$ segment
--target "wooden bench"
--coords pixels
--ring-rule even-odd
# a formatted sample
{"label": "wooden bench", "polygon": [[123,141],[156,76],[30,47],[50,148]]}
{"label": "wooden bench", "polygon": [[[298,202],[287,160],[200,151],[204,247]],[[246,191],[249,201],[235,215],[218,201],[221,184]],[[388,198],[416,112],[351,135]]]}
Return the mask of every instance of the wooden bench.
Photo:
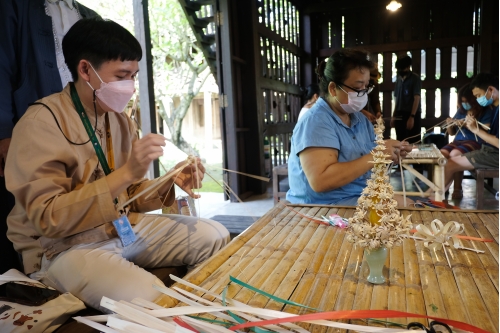
{"label": "wooden bench", "polygon": [[493,187],[492,179],[499,178],[499,169],[476,169],[471,171],[471,175],[476,179],[476,198],[477,204],[476,209],[483,209],[485,201],[484,198],[484,190],[485,188],[492,193],[494,194],[498,191]]}
{"label": "wooden bench", "polygon": [[278,202],[280,198],[285,198],[286,196],[286,191],[279,191],[282,190],[279,183],[280,181],[280,176],[288,176],[288,168],[287,164],[282,164],[284,165],[280,165],[273,168],[273,176],[272,174],[273,182],[273,192],[274,204],[276,205]]}

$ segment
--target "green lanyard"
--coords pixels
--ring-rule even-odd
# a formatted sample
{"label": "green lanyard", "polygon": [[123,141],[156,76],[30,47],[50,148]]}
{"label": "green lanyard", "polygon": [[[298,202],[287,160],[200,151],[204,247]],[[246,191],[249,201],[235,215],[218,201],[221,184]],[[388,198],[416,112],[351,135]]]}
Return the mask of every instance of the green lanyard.
{"label": "green lanyard", "polygon": [[[112,171],[109,166],[100,144],[97,138],[90,122],[81,102],[73,82],[70,82],[70,89],[71,97],[76,109],[76,111],[80,117],[87,132],[94,148],[96,152],[97,156],[105,174],[109,175]],[[117,198],[114,199],[115,204],[119,204]]]}
{"label": "green lanyard", "polygon": [[110,169],[105,156],[103,152],[102,148],[97,138],[87,115],[80,100],[77,92],[73,82],[71,82],[70,87],[71,97],[76,108],[76,111],[80,117],[87,132],[98,157],[100,163],[101,163],[104,172],[107,176],[111,173],[111,169]]}

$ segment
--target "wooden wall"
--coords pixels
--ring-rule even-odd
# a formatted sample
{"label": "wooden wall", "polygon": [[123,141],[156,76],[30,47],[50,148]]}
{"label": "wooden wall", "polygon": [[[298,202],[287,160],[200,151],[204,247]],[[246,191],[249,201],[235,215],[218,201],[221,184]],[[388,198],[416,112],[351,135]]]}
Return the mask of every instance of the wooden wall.
{"label": "wooden wall", "polygon": [[[393,13],[386,10],[387,0],[359,0],[354,2],[331,0],[216,0],[216,11],[221,13],[217,33],[217,61],[219,89],[225,97],[221,107],[221,125],[223,133],[225,168],[261,175],[265,173],[264,137],[270,140],[271,167],[287,162],[292,131],[303,103],[301,88],[317,81],[314,70],[318,62],[342,47],[362,47],[376,56],[382,55],[383,81],[381,85],[384,116],[392,114],[391,105],[393,84],[393,55],[411,53],[413,60],[413,70],[424,78],[422,87],[426,91],[423,126],[428,127],[447,117],[450,109],[457,101],[450,101],[450,92],[469,81],[469,76],[483,69],[498,73],[498,0],[401,0],[404,7]],[[226,179],[238,195],[265,192],[265,184],[229,173]],[[440,115],[436,116],[435,95],[439,88],[441,92]],[[467,50],[470,46],[474,49],[471,69],[467,69]],[[455,62],[457,70],[451,70]],[[423,60],[426,67],[421,71]]]}
{"label": "wooden wall", "polygon": [[301,78],[301,57],[302,51],[300,45],[300,19],[298,9],[288,0],[254,0],[254,11],[255,15],[254,24],[256,51],[257,81],[257,96],[258,110],[263,138],[267,137],[270,143],[270,160],[263,161],[273,166],[280,165],[287,162],[290,148],[290,141],[292,132],[302,105],[300,86]]}
{"label": "wooden wall", "polygon": [[[498,73],[498,1],[464,0],[448,0],[432,1],[428,0],[410,1],[400,1],[404,5],[397,12],[390,12],[384,7],[388,1],[379,1],[356,2],[356,7],[345,6],[339,10],[329,11],[327,6],[321,5],[304,6],[304,15],[310,17],[312,47],[311,56],[318,62],[342,47],[362,48],[372,53],[376,62],[378,54],[382,55],[382,63],[378,65],[383,68],[381,90],[383,94],[383,112],[386,117],[392,114],[391,103],[394,86],[393,55],[404,55],[409,52],[413,60],[412,70],[423,78],[422,87],[425,92],[425,101],[422,105],[422,126],[428,128],[449,116],[449,109],[457,104],[455,100],[450,101],[450,93],[470,81],[470,77],[482,69]],[[472,68],[467,68],[467,47],[473,47]],[[436,107],[436,93],[439,88],[442,102]],[[487,52],[480,56],[481,45],[488,43]],[[440,54],[440,62],[436,63],[436,53]],[[423,73],[421,62],[425,62]]]}

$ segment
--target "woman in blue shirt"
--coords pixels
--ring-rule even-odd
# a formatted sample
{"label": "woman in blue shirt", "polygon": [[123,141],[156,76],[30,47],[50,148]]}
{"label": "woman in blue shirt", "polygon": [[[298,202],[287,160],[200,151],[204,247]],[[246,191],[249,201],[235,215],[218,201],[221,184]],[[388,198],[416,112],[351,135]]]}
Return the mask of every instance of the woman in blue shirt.
{"label": "woman in blue shirt", "polygon": [[[447,124],[458,119],[460,124],[448,127],[447,132],[450,135],[456,135],[454,141],[445,146],[441,150],[442,154],[447,158],[464,155],[465,153],[480,149],[484,141],[469,130],[465,125],[465,119],[467,115],[471,115],[480,122],[489,127],[493,114],[493,110],[489,107],[484,108],[477,103],[476,99],[473,95],[469,83],[458,90],[458,108],[457,112],[453,118],[447,118]],[[461,199],[463,196],[462,186],[463,172],[457,172],[454,176],[454,189],[452,195],[452,199]],[[458,125],[460,125],[460,131]]]}
{"label": "woman in blue shirt", "polygon": [[[375,65],[369,60],[367,52],[351,49],[343,49],[336,52],[318,67],[317,72],[320,79],[320,88],[322,96],[297,124],[293,132],[290,157],[288,163],[290,189],[287,193],[287,200],[293,203],[304,203],[350,205],[355,205],[369,177],[373,159],[370,153],[375,146],[375,136],[372,124],[359,112],[367,103],[368,94],[372,88],[369,84],[370,70]],[[398,155],[405,156],[411,149],[410,145],[394,140],[387,140],[385,153],[398,162]]]}

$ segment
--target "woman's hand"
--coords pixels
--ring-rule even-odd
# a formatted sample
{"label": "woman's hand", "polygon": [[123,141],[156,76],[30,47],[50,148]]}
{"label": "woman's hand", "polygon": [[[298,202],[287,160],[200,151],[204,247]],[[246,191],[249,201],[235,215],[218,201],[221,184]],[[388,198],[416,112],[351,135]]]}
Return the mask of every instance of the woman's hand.
{"label": "woman's hand", "polygon": [[408,153],[412,151],[412,145],[405,141],[401,142],[396,140],[390,139],[384,140],[385,142],[386,149],[384,151],[385,154],[390,156],[390,158],[394,163],[398,164],[399,162],[399,158],[405,158]]}
{"label": "woman's hand", "polygon": [[[194,193],[192,189],[197,189],[202,187],[202,181],[204,177],[205,169],[201,162],[200,158],[196,157],[193,164],[186,165],[179,174],[173,178],[176,185],[180,187],[183,190],[189,195],[194,198],[198,198],[201,196]],[[180,168],[186,162],[180,162],[173,168],[175,169]]]}

